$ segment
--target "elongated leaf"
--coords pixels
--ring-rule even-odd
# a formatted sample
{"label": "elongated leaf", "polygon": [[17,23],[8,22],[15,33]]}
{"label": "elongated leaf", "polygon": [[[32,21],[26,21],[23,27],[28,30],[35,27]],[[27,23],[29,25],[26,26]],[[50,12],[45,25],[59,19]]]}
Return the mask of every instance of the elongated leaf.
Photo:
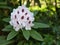
{"label": "elongated leaf", "polygon": [[23,30],[23,34],[26,40],[28,40],[30,36],[30,34],[29,30]]}
{"label": "elongated leaf", "polygon": [[29,45],[33,45],[34,44],[33,41],[30,41]]}
{"label": "elongated leaf", "polygon": [[9,31],[13,30],[12,26],[11,25],[7,25],[7,27],[6,25],[4,29],[1,30],[4,31]]}
{"label": "elongated leaf", "polygon": [[17,45],[23,45],[23,41],[20,41],[20,43],[19,41]]}
{"label": "elongated leaf", "polygon": [[3,40],[2,44],[1,42],[0,45],[7,45],[13,43],[15,41],[11,41]]}
{"label": "elongated leaf", "polygon": [[10,18],[4,18],[3,21],[8,22],[10,21]]}
{"label": "elongated leaf", "polygon": [[2,40],[6,38],[6,36],[0,36],[1,41]]}
{"label": "elongated leaf", "polygon": [[25,45],[30,45],[27,43],[27,42],[23,44]]}
{"label": "elongated leaf", "polygon": [[12,39],[11,41],[5,40],[5,36],[0,36],[0,45],[6,45],[14,42]]}
{"label": "elongated leaf", "polygon": [[43,39],[41,35],[37,32],[35,30],[31,30],[30,33],[31,37],[39,41],[43,41]]}
{"label": "elongated leaf", "polygon": [[7,6],[7,3],[5,2],[0,2],[0,6]]}
{"label": "elongated leaf", "polygon": [[35,22],[34,25],[33,29],[34,28],[48,28],[49,26],[49,25],[42,23]]}
{"label": "elongated leaf", "polygon": [[13,31],[12,31],[8,34],[7,39],[8,40],[10,40],[15,37],[18,33],[19,32]]}

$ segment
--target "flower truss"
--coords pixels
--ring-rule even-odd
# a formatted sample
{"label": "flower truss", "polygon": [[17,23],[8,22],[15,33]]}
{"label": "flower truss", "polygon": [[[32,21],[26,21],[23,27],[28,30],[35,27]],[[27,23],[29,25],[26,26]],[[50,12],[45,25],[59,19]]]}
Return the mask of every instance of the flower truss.
{"label": "flower truss", "polygon": [[12,25],[16,32],[17,31],[20,29],[26,28],[24,29],[29,30],[31,30],[31,28],[34,24],[33,25],[34,17],[33,13],[28,10],[28,8],[26,8],[23,4],[22,6],[18,6],[18,8],[12,10],[14,11],[11,13],[11,19],[9,23]]}

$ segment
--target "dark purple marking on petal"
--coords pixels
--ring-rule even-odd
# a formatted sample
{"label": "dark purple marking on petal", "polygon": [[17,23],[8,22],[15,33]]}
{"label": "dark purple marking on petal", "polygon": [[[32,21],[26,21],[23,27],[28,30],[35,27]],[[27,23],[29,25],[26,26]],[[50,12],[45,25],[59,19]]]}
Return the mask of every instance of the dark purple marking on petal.
{"label": "dark purple marking on petal", "polygon": [[22,12],[24,12],[24,9],[22,9]]}
{"label": "dark purple marking on petal", "polygon": [[18,24],[19,24],[18,20],[17,23]]}
{"label": "dark purple marking on petal", "polygon": [[25,13],[26,16],[28,13]]}
{"label": "dark purple marking on petal", "polygon": [[29,25],[31,22],[32,21],[29,21]]}
{"label": "dark purple marking on petal", "polygon": [[16,20],[16,16],[15,14],[15,18]]}
{"label": "dark purple marking on petal", "polygon": [[22,16],[21,19],[24,19],[24,16]]}
{"label": "dark purple marking on petal", "polygon": [[16,12],[19,14],[19,11]]}
{"label": "dark purple marking on petal", "polygon": [[27,17],[27,20],[29,20],[29,17]]}

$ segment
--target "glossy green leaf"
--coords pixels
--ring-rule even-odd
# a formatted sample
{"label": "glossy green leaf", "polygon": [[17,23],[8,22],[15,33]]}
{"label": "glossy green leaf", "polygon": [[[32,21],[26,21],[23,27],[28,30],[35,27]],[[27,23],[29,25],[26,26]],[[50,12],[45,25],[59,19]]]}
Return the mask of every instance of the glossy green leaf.
{"label": "glossy green leaf", "polygon": [[0,45],[5,45],[10,44],[14,42],[13,40],[9,41],[4,38],[4,36],[0,36]]}
{"label": "glossy green leaf", "polygon": [[7,37],[6,36],[2,36],[4,35],[0,36],[0,39],[3,40]]}
{"label": "glossy green leaf", "polygon": [[7,27],[6,25],[4,29],[1,30],[4,31],[9,31],[13,30],[12,26],[11,25],[7,25]]}
{"label": "glossy green leaf", "polygon": [[7,40],[10,40],[15,37],[18,33],[19,32],[17,32],[13,30],[13,31],[10,32],[7,37]]}
{"label": "glossy green leaf", "polygon": [[28,40],[30,36],[30,34],[29,30],[22,30],[24,36],[26,40]]}
{"label": "glossy green leaf", "polygon": [[10,20],[10,18],[4,18],[3,21],[5,22],[9,22]]}
{"label": "glossy green leaf", "polygon": [[49,26],[49,25],[42,23],[35,22],[34,25],[33,29],[34,28],[48,28]]}
{"label": "glossy green leaf", "polygon": [[6,41],[3,40],[3,41],[0,45],[7,45],[13,43],[15,41],[8,41],[4,40]]}
{"label": "glossy green leaf", "polygon": [[31,30],[30,33],[31,37],[39,41],[43,41],[43,39],[41,35],[42,34],[40,34],[34,30]]}

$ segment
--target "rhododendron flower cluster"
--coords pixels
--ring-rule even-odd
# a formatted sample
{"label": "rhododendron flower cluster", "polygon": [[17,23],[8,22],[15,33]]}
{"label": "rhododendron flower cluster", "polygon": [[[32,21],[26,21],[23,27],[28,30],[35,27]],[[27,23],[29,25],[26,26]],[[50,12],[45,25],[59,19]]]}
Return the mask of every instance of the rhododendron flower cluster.
{"label": "rhododendron flower cluster", "polygon": [[14,11],[11,13],[11,19],[9,23],[13,26],[13,28],[17,31],[24,28],[27,30],[31,30],[31,28],[34,24],[33,25],[34,17],[33,13],[28,10],[28,8],[23,5],[22,6],[18,6],[18,8],[12,10]]}

